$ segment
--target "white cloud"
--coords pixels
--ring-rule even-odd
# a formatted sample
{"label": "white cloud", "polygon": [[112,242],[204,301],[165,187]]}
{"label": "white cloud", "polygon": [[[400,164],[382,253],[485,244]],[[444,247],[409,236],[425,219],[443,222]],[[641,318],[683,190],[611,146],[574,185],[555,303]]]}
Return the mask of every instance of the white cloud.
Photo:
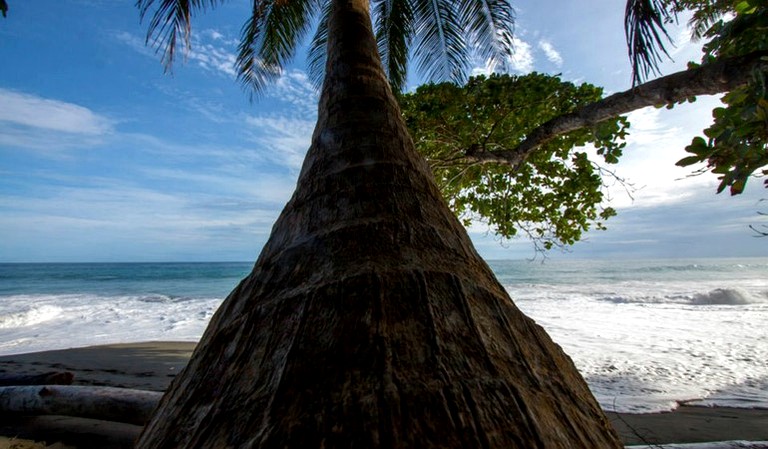
{"label": "white cloud", "polygon": [[690,167],[682,168],[675,165],[677,161],[686,156],[684,149],[695,135],[701,135],[701,130],[711,122],[711,109],[719,103],[715,97],[700,98],[695,104],[678,105],[672,110],[649,107],[627,114],[631,125],[624,154],[616,168],[619,175],[625,178],[638,189],[634,194],[634,201],[627,197],[620,185],[610,189],[614,207],[647,207],[681,203],[689,200],[701,190],[713,191],[717,181],[714,175],[688,176],[696,169]]}
{"label": "white cloud", "polygon": [[[184,61],[192,63],[205,70],[223,75],[229,78],[235,78],[237,74],[235,66],[237,55],[236,50],[240,40],[228,36],[216,30],[208,29],[192,36],[191,49],[180,49],[179,54],[183,55]],[[304,71],[294,69],[285,72],[272,84],[265,87],[264,96],[299,107],[299,113],[304,117],[316,115],[318,99],[318,93]],[[114,34],[117,39],[140,53],[157,57],[154,52],[145,45],[144,40],[126,32]]]}
{"label": "white cloud", "polygon": [[[110,179],[87,178],[88,186],[53,186],[39,190],[35,197],[8,195],[0,195],[0,206],[5,212],[0,218],[0,228],[14,240],[3,243],[16,249],[15,254],[18,258],[30,257],[30,250],[43,244],[48,252],[38,257],[45,258],[70,257],[83,251],[98,259],[111,257],[111,247],[122,247],[140,259],[157,250],[161,253],[151,257],[160,258],[178,248],[200,247],[200,254],[210,253],[213,246],[219,254],[235,241],[233,249],[242,255],[254,254],[261,240],[268,233],[280,210],[275,205],[255,200],[243,201],[244,194],[208,195],[192,192],[169,192],[148,187],[136,186]],[[79,242],[76,248],[71,247],[70,242]]]}
{"label": "white cloud", "polygon": [[509,63],[513,69],[519,72],[525,73],[532,72],[534,65],[534,59],[531,45],[519,38],[515,37],[513,40],[514,46],[514,53],[510,59]]}
{"label": "white cloud", "polygon": [[201,35],[206,36],[212,40],[216,41],[220,41],[220,42],[231,46],[235,46],[239,44],[239,39],[230,37],[214,29],[205,29],[200,32]]}
{"label": "white cloud", "polygon": [[106,134],[112,131],[112,122],[108,119],[95,113],[89,109],[75,104],[41,97],[0,88],[0,102],[3,106],[0,110],[0,123],[16,125],[50,131],[93,136]]}
{"label": "white cloud", "polygon": [[495,66],[487,62],[484,63],[476,61],[475,67],[471,71],[471,76],[476,76],[483,75],[487,76],[494,72]]}
{"label": "white cloud", "polygon": [[[528,73],[534,70],[534,58],[531,45],[517,37],[512,37],[514,52],[504,65],[508,68],[521,73]],[[471,71],[471,76],[483,75],[487,76],[496,71],[497,65],[491,61],[484,61],[476,58],[473,62],[474,66]]]}
{"label": "white cloud", "polygon": [[[191,48],[186,48],[182,40],[177,49],[177,54],[181,56],[182,61],[194,63],[204,69],[230,77],[236,77],[235,64],[236,56],[235,49],[238,42],[215,30],[209,29],[197,34],[192,34]],[[130,47],[137,52],[147,56],[159,58],[153,46],[145,44],[145,40],[127,32],[119,32],[114,35],[116,39]]]}
{"label": "white cloud", "polygon": [[538,46],[544,53],[548,60],[554,64],[559,67],[563,65],[563,59],[560,54],[549,41],[543,40],[538,41]]}
{"label": "white cloud", "polygon": [[266,87],[266,96],[292,105],[298,108],[296,111],[302,118],[314,120],[316,116],[319,98],[319,94],[309,79],[305,72],[298,70],[292,70],[286,72],[272,85]]}
{"label": "white cloud", "polygon": [[210,197],[215,193],[216,201],[209,201],[210,208],[221,209],[227,209],[226,205],[237,199],[237,203],[243,203],[243,198],[247,198],[249,202],[274,209],[283,205],[289,198],[295,186],[295,178],[286,174],[248,171],[241,168],[230,170],[230,166],[220,166],[201,172],[171,168],[153,167],[141,169],[142,174],[156,180],[172,181],[174,185],[195,186],[204,193],[195,193],[195,197]]}
{"label": "white cloud", "polygon": [[130,47],[135,51],[146,56],[151,56],[155,58],[156,54],[145,42],[145,40],[127,32],[118,32],[114,34],[114,38],[126,45]]}
{"label": "white cloud", "polygon": [[245,121],[255,132],[253,139],[265,147],[265,156],[280,164],[285,165],[292,169],[299,169],[310,144],[315,121],[296,118],[260,116],[248,116]]}
{"label": "white cloud", "polygon": [[192,47],[187,56],[190,61],[194,61],[201,67],[208,70],[216,71],[228,76],[236,77],[235,65],[236,57],[235,53],[228,48],[207,43],[193,43]]}

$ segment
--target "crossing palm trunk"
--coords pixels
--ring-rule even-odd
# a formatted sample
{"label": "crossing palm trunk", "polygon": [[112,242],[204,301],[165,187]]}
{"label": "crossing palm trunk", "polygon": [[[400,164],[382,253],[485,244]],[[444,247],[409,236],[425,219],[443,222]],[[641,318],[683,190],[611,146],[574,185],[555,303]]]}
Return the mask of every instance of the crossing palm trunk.
{"label": "crossing palm trunk", "polygon": [[473,247],[464,229],[446,206],[423,159],[415,151],[380,65],[366,0],[334,0],[329,27],[328,60],[315,132],[294,194],[280,216],[251,274],[236,287],[214,316],[187,368],[176,378],[140,438],[138,448],[526,448],[620,448],[620,442],[571,361],[537,324],[520,313]]}

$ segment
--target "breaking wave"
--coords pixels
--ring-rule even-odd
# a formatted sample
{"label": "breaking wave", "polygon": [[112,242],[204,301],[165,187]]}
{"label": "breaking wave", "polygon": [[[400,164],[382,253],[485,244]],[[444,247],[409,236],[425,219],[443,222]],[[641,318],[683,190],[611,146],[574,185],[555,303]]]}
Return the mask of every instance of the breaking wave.
{"label": "breaking wave", "polygon": [[763,298],[756,296],[741,288],[717,288],[705,293],[696,293],[692,295],[683,294],[663,296],[629,295],[626,296],[620,295],[602,296],[598,300],[618,304],[672,304],[695,305],[739,305],[758,304],[767,302],[768,294]]}
{"label": "breaking wave", "polygon": [[39,307],[33,307],[26,310],[0,315],[0,329],[8,329],[36,325],[53,319],[60,315],[63,310],[59,307],[48,305],[43,305]]}
{"label": "breaking wave", "polygon": [[717,288],[705,294],[696,293],[691,299],[691,303],[695,305],[743,305],[763,302],[763,301],[755,297],[748,292],[740,288]]}

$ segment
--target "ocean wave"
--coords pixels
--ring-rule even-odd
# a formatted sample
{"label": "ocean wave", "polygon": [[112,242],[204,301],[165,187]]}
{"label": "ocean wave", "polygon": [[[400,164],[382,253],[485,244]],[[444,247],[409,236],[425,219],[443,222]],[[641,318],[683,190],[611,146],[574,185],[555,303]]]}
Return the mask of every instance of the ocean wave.
{"label": "ocean wave", "polygon": [[653,296],[624,296],[620,295],[604,296],[597,299],[601,301],[617,304],[646,304],[651,305],[662,304],[705,305],[733,305],[733,306],[765,303],[768,297],[763,298],[754,295],[744,289],[736,287],[737,288],[717,288],[705,293],[696,293],[692,295],[679,294],[675,295]]}
{"label": "ocean wave", "polygon": [[39,307],[35,307],[22,311],[7,314],[0,316],[0,329],[9,329],[30,326],[42,323],[54,319],[62,313],[62,308],[49,305],[43,305]]}
{"label": "ocean wave", "polygon": [[135,298],[137,301],[147,303],[177,303],[191,301],[195,299],[187,296],[180,296],[160,294],[146,294],[148,295],[139,296]]}
{"label": "ocean wave", "polygon": [[695,294],[691,300],[691,303],[695,305],[742,305],[764,302],[755,297],[745,290],[740,288],[717,288],[705,294]]}
{"label": "ocean wave", "polygon": [[173,298],[171,296],[160,294],[150,294],[137,297],[136,298],[137,301],[147,303],[169,303],[173,302]]}

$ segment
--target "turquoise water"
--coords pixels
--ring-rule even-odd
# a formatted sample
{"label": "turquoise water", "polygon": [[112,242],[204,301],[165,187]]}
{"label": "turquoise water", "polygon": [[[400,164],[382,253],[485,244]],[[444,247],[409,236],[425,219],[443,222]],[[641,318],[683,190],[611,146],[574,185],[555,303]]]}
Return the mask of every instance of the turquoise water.
{"label": "turquoise water", "polygon": [[[0,264],[0,302],[5,295],[46,294],[71,294],[88,293],[106,297],[124,295],[159,294],[176,297],[204,298],[225,297],[252,268],[252,262],[231,262],[227,263],[102,263]],[[656,283],[678,283],[698,280],[731,282],[758,283],[768,278],[768,258],[732,259],[635,260],[548,260],[544,263],[521,260],[488,261],[500,282],[506,286],[517,286],[527,284],[576,285],[629,281]]]}
{"label": "turquoise water", "polygon": [[55,263],[51,264],[0,264],[0,302],[3,295],[48,294],[94,294],[106,297],[124,295],[159,294],[172,297],[209,298],[224,298],[252,267],[252,263],[83,263],[72,264]]}

